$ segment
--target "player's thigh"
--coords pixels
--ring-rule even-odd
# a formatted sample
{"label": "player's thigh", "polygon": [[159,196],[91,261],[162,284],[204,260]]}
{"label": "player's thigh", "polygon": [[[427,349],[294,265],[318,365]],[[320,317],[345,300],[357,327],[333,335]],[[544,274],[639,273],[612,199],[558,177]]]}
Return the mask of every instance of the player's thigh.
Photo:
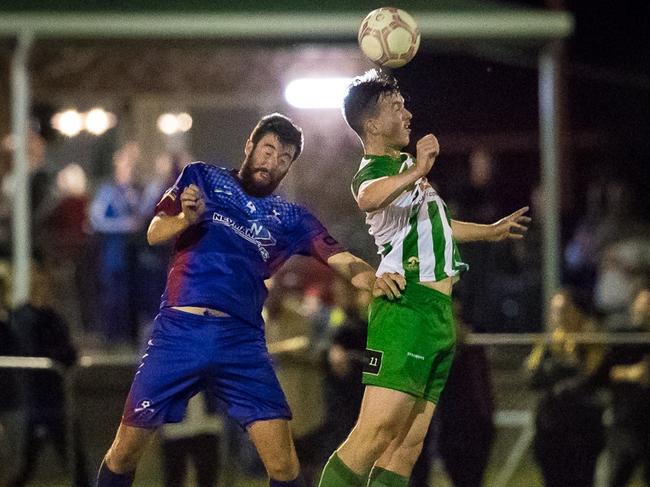
{"label": "player's thigh", "polygon": [[410,424],[407,425],[407,429],[400,443],[400,447],[413,448],[418,447],[423,443],[428,431],[435,408],[435,404],[429,401],[419,399],[414,406],[412,412],[410,419],[409,417]]}
{"label": "player's thigh", "polygon": [[392,389],[374,386],[367,386],[365,390],[358,421],[354,429],[367,430],[387,429],[396,434],[398,434],[407,424],[412,411],[418,400],[410,394]]}
{"label": "player's thigh", "polygon": [[290,420],[292,416],[290,408],[272,365],[271,359],[262,336],[243,337],[240,332],[233,347],[222,346],[220,351],[207,378],[208,389],[223,406],[228,415],[244,428],[248,429],[254,423],[269,420]]}

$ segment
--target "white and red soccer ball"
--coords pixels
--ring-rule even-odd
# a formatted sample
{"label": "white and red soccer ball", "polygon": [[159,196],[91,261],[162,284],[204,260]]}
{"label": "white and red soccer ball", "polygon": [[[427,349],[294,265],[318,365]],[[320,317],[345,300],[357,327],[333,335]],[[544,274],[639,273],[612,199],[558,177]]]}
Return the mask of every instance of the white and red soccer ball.
{"label": "white and red soccer ball", "polygon": [[420,34],[417,24],[411,15],[400,9],[389,7],[383,7],[372,11],[365,18],[361,24],[358,34],[358,42],[362,51],[370,60],[383,67],[395,68],[403,66],[415,56],[420,43]]}

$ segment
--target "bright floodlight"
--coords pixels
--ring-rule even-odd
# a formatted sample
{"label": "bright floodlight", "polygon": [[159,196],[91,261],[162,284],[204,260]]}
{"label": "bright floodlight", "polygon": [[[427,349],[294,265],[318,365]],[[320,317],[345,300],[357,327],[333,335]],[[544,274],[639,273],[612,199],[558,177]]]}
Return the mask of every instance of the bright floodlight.
{"label": "bright floodlight", "polygon": [[100,108],[96,108],[91,110],[86,114],[85,125],[87,131],[95,135],[101,135],[114,125],[114,116],[111,114]]}
{"label": "bright floodlight", "polygon": [[289,104],[297,108],[312,109],[335,108],[340,108],[347,88],[351,82],[351,78],[305,78],[291,81],[285,90],[285,98]]}
{"label": "bright floodlight", "polygon": [[180,130],[179,123],[177,116],[171,113],[166,113],[158,117],[157,124],[158,127],[161,132],[167,135],[172,135]]}
{"label": "bright floodlight", "polygon": [[84,118],[82,114],[75,110],[71,109],[66,111],[55,114],[52,119],[52,124],[54,128],[63,134],[69,137],[73,137],[79,134],[79,133],[83,128],[84,122]]}

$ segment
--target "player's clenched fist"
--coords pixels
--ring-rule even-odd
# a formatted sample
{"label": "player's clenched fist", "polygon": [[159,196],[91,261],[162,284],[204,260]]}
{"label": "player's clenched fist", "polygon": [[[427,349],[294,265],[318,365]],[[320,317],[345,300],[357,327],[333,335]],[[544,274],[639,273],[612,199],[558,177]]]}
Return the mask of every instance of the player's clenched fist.
{"label": "player's clenched fist", "polygon": [[205,203],[202,192],[199,187],[193,184],[191,184],[185,188],[181,194],[181,201],[182,211],[186,220],[191,224],[196,223],[205,209]]}
{"label": "player's clenched fist", "polygon": [[440,149],[437,138],[432,134],[428,134],[420,139],[417,143],[416,148],[416,163],[417,171],[422,177],[426,177],[432,167]]}

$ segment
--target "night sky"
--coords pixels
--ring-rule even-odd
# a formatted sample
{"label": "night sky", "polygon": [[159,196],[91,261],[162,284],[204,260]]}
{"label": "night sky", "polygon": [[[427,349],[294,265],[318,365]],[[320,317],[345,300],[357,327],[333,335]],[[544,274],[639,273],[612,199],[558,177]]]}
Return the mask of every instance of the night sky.
{"label": "night sky", "polygon": [[[570,191],[576,195],[571,209],[575,214],[583,210],[584,192],[589,183],[611,179],[625,180],[635,198],[639,214],[648,219],[650,204],[646,188],[650,180],[650,44],[650,6],[640,1],[622,0],[609,7],[598,2],[568,1],[564,6],[575,16],[575,33],[566,43],[566,93],[568,150],[566,179],[570,181]],[[410,108],[414,114],[414,140],[430,131],[437,134],[536,133],[538,129],[537,71],[534,56],[523,56],[516,62],[504,62],[496,58],[437,52],[428,49],[418,54],[413,62],[395,72],[404,91],[411,94]],[[497,159],[499,176],[503,179],[506,204],[514,206],[525,201],[530,190],[538,183],[539,155],[536,151],[502,153]],[[460,176],[467,166],[466,157],[450,157],[446,169],[438,174],[443,184]],[[522,5],[544,7],[544,1],[518,1]]]}

